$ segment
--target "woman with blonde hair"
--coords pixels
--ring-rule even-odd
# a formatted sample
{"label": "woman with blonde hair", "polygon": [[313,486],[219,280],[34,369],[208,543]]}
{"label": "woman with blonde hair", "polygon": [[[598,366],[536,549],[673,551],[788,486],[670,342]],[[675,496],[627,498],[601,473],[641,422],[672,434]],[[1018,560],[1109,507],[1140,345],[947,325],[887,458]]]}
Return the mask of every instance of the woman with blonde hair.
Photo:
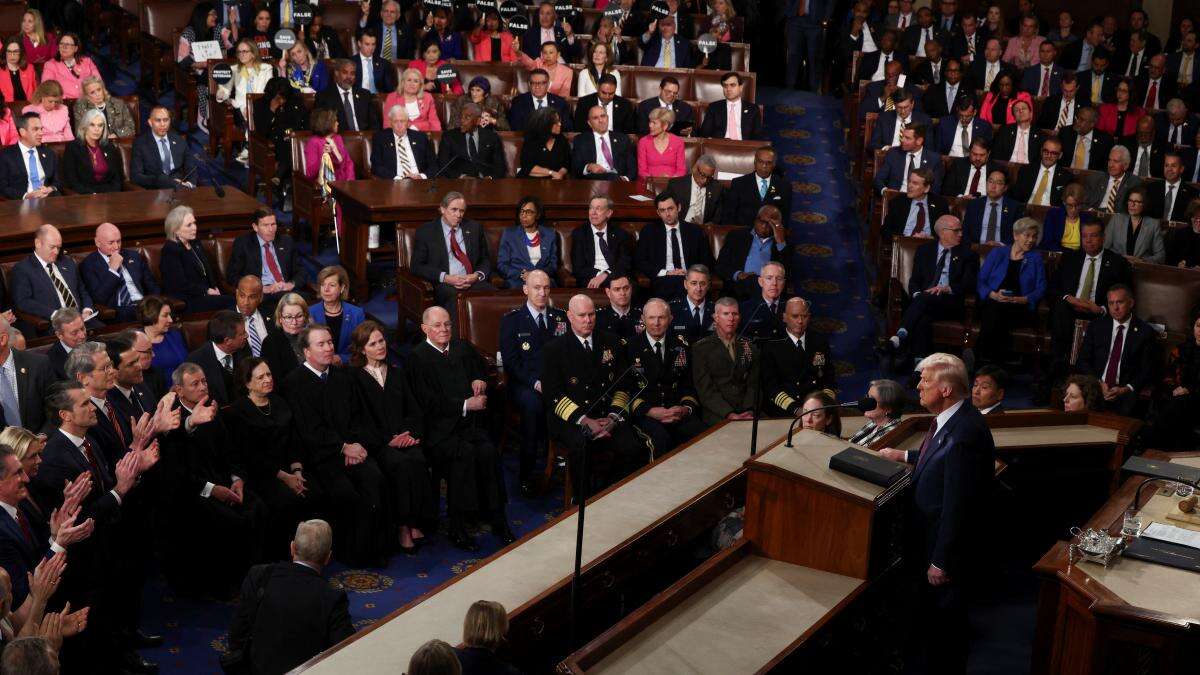
{"label": "woman with blonde hair", "polygon": [[304,93],[313,93],[324,90],[329,82],[329,74],[327,69],[322,61],[316,61],[303,41],[297,41],[279,61],[279,69],[282,76],[287,78],[293,87]]}
{"label": "woman with blonde hair", "polygon": [[[229,101],[234,110],[233,114],[235,122],[239,128],[246,130],[249,111],[247,107],[247,95],[252,94],[262,94],[268,82],[274,74],[271,66],[261,61],[257,44],[251,38],[242,38],[235,46],[236,63],[233,67],[233,77],[226,84],[218,85],[215,98],[219,102]],[[248,145],[245,145],[236,158],[237,162],[245,164],[248,160]]]}
{"label": "woman with blonde hair", "polygon": [[[419,69],[409,68],[402,71],[399,89],[387,95],[383,108],[389,111],[394,104],[405,108],[410,120],[410,127],[420,132],[441,131],[442,127],[433,95],[423,89],[424,77]],[[390,122],[384,119],[384,128],[390,128]]]}
{"label": "woman with blonde hair", "polygon": [[274,312],[274,325],[263,342],[261,354],[268,364],[278,385],[282,385],[288,373],[303,361],[302,349],[299,343],[300,332],[311,322],[308,304],[299,293],[290,292],[285,294],[279,299]]}
{"label": "woman with blonde hair", "polygon": [[23,108],[22,113],[34,112],[39,115],[43,128],[43,143],[51,143],[75,140],[71,127],[69,111],[63,103],[63,90],[61,84],[54,80],[48,80],[42,82],[35,90],[31,99],[31,103]]}
{"label": "woman with blonde hair", "polygon": [[57,51],[57,38],[53,32],[46,31],[42,14],[36,9],[27,9],[22,16],[20,40],[21,39],[28,62],[32,64],[43,64],[52,59]]}
{"label": "woman with blonde hair", "polygon": [[80,86],[82,95],[73,105],[75,119],[82,119],[88,110],[97,110],[104,115],[107,126],[107,134],[109,138],[131,138],[135,135],[136,127],[134,118],[125,102],[120,99],[112,97],[101,77],[94,76],[83,79]]}
{"label": "woman with blonde hair", "polygon": [[222,293],[220,280],[215,267],[198,239],[196,220],[193,209],[185,205],[178,205],[169,212],[165,220],[165,241],[161,249],[160,270],[163,291],[166,295],[185,301],[189,312],[232,309],[234,305],[234,296]]}
{"label": "woman with blonde hair", "polygon": [[486,600],[478,600],[471,605],[465,617],[462,642],[464,647],[454,649],[461,666],[463,675],[516,675],[519,671],[499,658],[496,653],[505,641],[508,628],[507,611],[500,602]]}

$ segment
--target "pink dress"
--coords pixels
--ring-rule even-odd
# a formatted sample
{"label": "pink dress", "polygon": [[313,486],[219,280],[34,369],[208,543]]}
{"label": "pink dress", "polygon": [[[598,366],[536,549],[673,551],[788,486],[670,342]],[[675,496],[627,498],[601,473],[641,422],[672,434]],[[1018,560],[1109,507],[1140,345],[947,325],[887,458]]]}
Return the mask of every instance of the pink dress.
{"label": "pink dress", "polygon": [[406,102],[401,92],[396,91],[389,94],[385,100],[383,109],[384,113],[383,127],[390,130],[390,122],[387,118],[386,112],[396,105],[402,106],[409,110],[410,126],[414,129],[422,132],[441,131],[442,125],[437,113],[435,100],[429,92],[421,92],[417,102],[418,114],[414,115],[410,107]]}
{"label": "pink dress", "polygon": [[[305,171],[306,177],[319,183],[319,173],[322,169],[322,157],[326,138],[321,136],[312,136],[306,140],[304,147]],[[336,156],[330,155],[333,162],[333,180],[354,180],[356,176],[354,161],[347,152],[342,138],[338,135],[332,135],[333,141],[342,159],[338,161]],[[339,235],[342,231],[342,212],[339,204],[337,215],[337,224]]]}
{"label": "pink dress", "polygon": [[54,111],[45,111],[41,105],[30,104],[23,109],[21,113],[33,112],[38,113],[43,125],[43,142],[48,143],[68,141],[73,141],[74,137],[70,122],[68,106],[60,104]]}
{"label": "pink dress", "polygon": [[0,146],[7,146],[15,144],[19,139],[14,123],[12,114],[6,114],[4,118],[0,119]]}
{"label": "pink dress", "polygon": [[83,79],[93,76],[97,77],[101,76],[93,61],[86,57],[76,58],[76,63],[74,69],[67,67],[65,63],[56,59],[51,59],[44,64],[41,81],[56,80],[62,85],[64,99],[77,99],[81,97],[81,83]]}
{"label": "pink dress", "polygon": [[568,66],[562,63],[546,64],[541,57],[533,60],[521,51],[517,57],[520,64],[530,71],[540,68],[550,74],[549,92],[566,99],[571,96],[574,71]]}
{"label": "pink dress", "polygon": [[677,177],[687,174],[687,169],[685,164],[684,141],[680,137],[674,134],[668,133],[668,144],[665,152],[659,153],[654,143],[654,138],[648,134],[639,139],[637,148],[638,164],[638,175],[642,177]]}

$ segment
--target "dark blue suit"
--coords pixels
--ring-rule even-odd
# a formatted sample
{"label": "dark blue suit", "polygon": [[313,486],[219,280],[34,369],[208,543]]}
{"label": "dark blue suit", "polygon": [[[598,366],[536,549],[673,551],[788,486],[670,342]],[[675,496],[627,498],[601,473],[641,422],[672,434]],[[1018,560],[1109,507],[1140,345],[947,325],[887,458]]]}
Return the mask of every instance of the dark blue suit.
{"label": "dark blue suit", "polygon": [[688,339],[692,343],[710,334],[715,306],[714,302],[710,300],[705,300],[703,306],[701,320],[698,324],[686,296],[672,299],[669,303],[672,316],[670,330],[675,333],[685,335]]}
{"label": "dark blue suit", "polygon": [[172,171],[168,174],[164,173],[158,138],[151,132],[144,133],[136,138],[132,146],[130,180],[146,189],[174,188],[177,181],[186,180],[195,183],[196,179],[191,155],[187,150],[187,141],[174,131],[169,131],[167,135],[168,145],[171,151]]}
{"label": "dark blue suit", "polygon": [[[398,172],[396,152],[396,136],[392,130],[384,130],[373,133],[371,145],[371,171],[374,176],[387,180],[394,180]],[[417,172],[428,176],[436,173],[436,159],[432,144],[426,134],[410,128],[406,133],[416,166]]]}
{"label": "dark blue suit", "polygon": [[[242,277],[249,275],[259,277],[263,277],[263,272],[267,267],[257,234],[252,231],[238,236],[233,243],[231,256],[227,265],[226,280],[232,285],[236,286]],[[278,234],[270,243],[282,278],[273,280],[277,282],[290,282],[297,286],[303,286],[306,278],[305,267],[300,263],[298,252],[292,238],[283,234]]]}
{"label": "dark blue suit", "polygon": [[[19,145],[14,144],[0,150],[0,193],[6,199],[21,200],[27,192],[28,184],[28,156],[22,156]],[[59,161],[57,153],[43,145],[36,149],[41,167],[43,185],[59,188],[61,183],[58,168]]]}
{"label": "dark blue suit", "polygon": [[[906,190],[904,179],[908,160],[908,156],[899,146],[895,146],[885,154],[883,163],[876,175],[874,181],[875,192],[880,192],[884,189]],[[929,168],[933,173],[933,184],[931,188],[931,193],[940,193],[942,180],[944,173],[944,167],[940,155],[927,144],[921,154],[919,167]]]}
{"label": "dark blue suit", "polygon": [[[986,230],[987,215],[985,210],[989,201],[987,197],[981,197],[970,200],[967,204],[964,216],[964,243],[971,244],[980,243],[980,238]],[[998,212],[999,232],[1000,240],[1006,245],[1011,245],[1013,241],[1013,224],[1024,215],[1024,207],[1021,203],[1014,200],[1005,195],[999,202]]]}
{"label": "dark blue suit", "polygon": [[46,557],[49,550],[49,531],[42,519],[33,510],[27,499],[16,505],[19,513],[25,516],[29,530],[28,537],[15,519],[5,512],[0,512],[0,566],[10,575],[12,590],[12,603],[14,607],[19,607],[29,593],[28,579],[27,574],[32,573],[38,564]]}
{"label": "dark blue suit", "polygon": [[[899,118],[895,111],[888,111],[880,114],[872,132],[868,147],[871,151],[892,145],[892,140],[895,134],[895,127]],[[931,125],[931,118],[923,112],[914,109],[909,118],[910,123],[924,124],[928,129]],[[927,147],[932,144],[926,142]]]}
{"label": "dark blue suit", "polygon": [[500,349],[514,403],[519,412],[522,438],[519,475],[523,478],[529,475],[544,448],[547,435],[546,417],[541,394],[533,388],[542,378],[542,348],[546,342],[559,335],[565,335],[569,328],[566,315],[562,310],[549,307],[545,310],[547,328],[543,331],[538,325],[526,303],[502,316],[500,324]]}
{"label": "dark blue suit", "polygon": [[782,315],[787,299],[786,294],[782,294],[775,304],[775,312],[771,311],[766,301],[761,295],[757,297],[740,303],[739,310],[741,321],[738,332],[744,337],[752,339],[774,340],[784,336],[785,326],[782,320]]}
{"label": "dark blue suit", "polygon": [[[510,127],[514,131],[524,131],[530,118],[534,111],[532,93],[526,92],[513,98],[511,104],[508,115]],[[561,97],[551,93],[547,93],[547,105],[557,111],[565,133],[572,130],[572,119],[567,102]]]}
{"label": "dark blue suit", "polygon": [[[930,144],[928,137],[926,147],[932,146],[937,152],[943,155],[948,155],[953,147],[956,138],[960,133],[960,124],[957,114],[941,118],[934,132],[935,136],[934,142]],[[977,116],[972,119],[971,128],[971,140],[980,139],[991,140],[993,136],[993,130],[991,125]],[[969,156],[969,148],[964,148],[963,155]]]}
{"label": "dark blue suit", "polygon": [[[398,83],[397,75],[395,66],[381,58],[378,54],[374,54],[371,61],[373,78],[372,79],[377,93],[390,93],[396,90]],[[351,58],[356,67],[356,72],[354,85],[356,89],[363,88],[363,64],[361,56]]]}
{"label": "dark blue suit", "polygon": [[[16,309],[49,320],[53,312],[63,306],[45,267],[35,255],[31,254],[16,264],[10,272],[9,279],[9,287],[12,306]],[[74,261],[69,256],[60,256],[55,265],[70,291],[74,296],[80,311],[93,306],[92,299],[86,287],[81,282],[79,272]]]}
{"label": "dark blue suit", "polygon": [[[85,286],[96,302],[116,310],[118,319],[131,322],[134,318],[134,303],[130,302],[122,307],[118,301],[119,292],[125,282],[122,276],[111,271],[104,257],[97,251],[88,255],[79,266]],[[160,294],[160,288],[145,259],[135,251],[122,248],[119,252],[124,261],[122,265],[143,297]]]}
{"label": "dark blue suit", "polygon": [[[691,68],[691,47],[688,41],[684,40],[677,34],[672,37],[672,42],[674,46],[672,68]],[[653,67],[657,65],[662,47],[662,36],[656,32],[649,40],[643,43],[643,53],[640,65]]]}
{"label": "dark blue suit", "polygon": [[[1028,93],[1035,98],[1041,94],[1042,73],[1043,67],[1040,62],[1025,68],[1022,72],[1019,89]],[[1048,96],[1055,96],[1061,93],[1062,78],[1064,70],[1059,64],[1051,65]]]}
{"label": "dark blue suit", "polygon": [[572,143],[571,151],[572,163],[572,173],[575,178],[610,180],[622,177],[632,180],[637,178],[638,170],[634,147],[627,134],[610,131],[608,135],[612,157],[612,167],[616,173],[584,173],[588,164],[597,163],[597,158],[601,152],[597,145],[594,132],[590,128],[576,136]]}
{"label": "dark blue suit", "polygon": [[520,225],[504,229],[498,247],[497,271],[504,277],[510,288],[521,288],[524,283],[520,276],[522,271],[537,269],[544,271],[548,274],[553,285],[557,279],[558,261],[558,239],[556,231],[552,228],[544,226],[539,227],[541,257],[536,265],[531,263],[526,243],[526,235]]}

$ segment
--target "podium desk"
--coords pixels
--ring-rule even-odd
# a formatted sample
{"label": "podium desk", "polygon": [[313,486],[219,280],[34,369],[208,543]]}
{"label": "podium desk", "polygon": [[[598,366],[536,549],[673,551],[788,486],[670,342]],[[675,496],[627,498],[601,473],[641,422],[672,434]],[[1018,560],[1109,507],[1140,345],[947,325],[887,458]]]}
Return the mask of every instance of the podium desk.
{"label": "podium desk", "polygon": [[[719,519],[740,505],[744,489],[751,425],[749,421],[724,422],[588,500],[580,600],[582,626],[578,633],[583,640],[598,634],[623,616],[622,605],[634,597],[636,604],[680,578],[671,557],[690,553],[684,544],[715,527]],[[463,620],[470,605],[480,599],[499,601],[509,612],[508,655],[515,666],[527,672],[545,672],[566,656],[570,582],[573,569],[577,511],[573,508],[537,530],[304,664],[299,672],[365,675],[401,673],[417,647],[434,637],[455,645],[461,641]],[[759,425],[760,448],[782,441],[790,420],[766,420]]]}
{"label": "podium desk", "polygon": [[515,204],[525,196],[536,196],[541,200],[546,221],[586,221],[589,200],[594,196],[608,196],[613,202],[613,218],[619,221],[655,221],[657,217],[653,201],[633,199],[643,195],[642,181],[629,181],[514,179],[441,178],[428,181],[387,181],[372,179],[333,182],[333,193],[343,212],[342,258],[350,276],[355,297],[365,297],[367,289],[366,268],[369,226],[398,223],[415,226],[438,217],[441,198],[450,191],[462,192],[467,204],[466,218],[478,221],[489,220],[515,222]]}
{"label": "podium desk", "polygon": [[[1034,567],[1041,580],[1031,672],[1035,675],[1082,675],[1092,673],[1133,673],[1156,675],[1194,673],[1200,670],[1200,574],[1122,556],[1111,568],[1088,562],[1069,563],[1068,542],[1058,541]],[[1121,487],[1083,527],[1119,533],[1124,516],[1145,476],[1132,476]],[[1178,498],[1158,490],[1148,499],[1149,487],[1143,492],[1142,527],[1155,520],[1200,531],[1200,528],[1164,518],[1169,509],[1175,509]],[[1146,455],[1200,467],[1200,457],[1173,456],[1151,452]]]}
{"label": "podium desk", "polygon": [[909,482],[907,474],[888,489],[828,469],[829,458],[850,445],[842,439],[810,430],[797,431],[791,448],[779,444],[747,460],[747,493],[744,536],[572,655],[557,667],[560,673],[718,673],[725,675],[773,671],[797,672],[814,667],[803,650],[827,632],[898,556],[899,495]]}

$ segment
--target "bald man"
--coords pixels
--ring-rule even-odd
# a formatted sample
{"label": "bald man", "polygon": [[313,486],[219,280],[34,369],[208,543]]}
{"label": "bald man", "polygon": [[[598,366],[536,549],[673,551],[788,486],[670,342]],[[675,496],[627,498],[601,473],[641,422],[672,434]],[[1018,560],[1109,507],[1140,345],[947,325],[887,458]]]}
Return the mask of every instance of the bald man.
{"label": "bald man", "polygon": [[447,514],[449,518],[449,540],[454,546],[469,552],[477,552],[480,548],[467,530],[480,522],[490,522],[493,534],[502,546],[515,540],[505,514],[506,494],[497,451],[488,434],[488,384],[484,360],[470,343],[452,338],[451,317],[443,308],[434,305],[423,312],[421,327],[426,339],[414,348],[406,368],[412,390],[424,414],[424,432],[422,443],[435,469],[447,482]]}
{"label": "bald man", "polygon": [[668,303],[658,298],[651,298],[643,307],[642,314],[645,330],[629,340],[628,357],[645,377],[648,385],[642,393],[634,398],[631,407],[634,422],[653,442],[655,456],[660,456],[703,432],[708,427],[699,418],[700,405],[693,384],[690,345],[686,334],[671,332],[672,314]]}
{"label": "bald man", "polygon": [[85,322],[92,321],[96,313],[88,290],[81,281],[78,268],[69,256],[60,256],[62,238],[57,228],[49,224],[43,224],[36,232],[34,243],[34,252],[14,266],[9,277],[9,288],[13,308],[48,321],[55,310],[64,307],[74,308],[83,314]]}
{"label": "bald man", "polygon": [[796,296],[787,301],[782,316],[784,327],[783,338],[763,343],[763,416],[779,416],[794,415],[800,411],[808,394],[819,389],[833,390],[835,386],[835,368],[828,340],[822,335],[807,331],[812,317],[810,302]]}
{"label": "bald man", "polygon": [[[594,303],[588,296],[580,294],[570,300],[567,315],[570,330],[546,344],[543,353],[542,390],[552,438],[567,447],[577,501],[615,482],[646,462],[650,456],[650,449],[627,421],[632,396],[640,387],[632,373],[627,373],[628,361],[626,341],[612,334],[595,330],[596,314]],[[581,475],[580,464],[587,449],[587,480]]]}
{"label": "bald man", "polygon": [[122,233],[113,223],[103,223],[97,227],[94,239],[96,250],[85,258],[79,266],[84,285],[96,303],[112,308],[116,311],[118,321],[135,321],[134,307],[145,295],[156,295],[160,293],[160,288],[145,258],[137,250],[122,248]]}

